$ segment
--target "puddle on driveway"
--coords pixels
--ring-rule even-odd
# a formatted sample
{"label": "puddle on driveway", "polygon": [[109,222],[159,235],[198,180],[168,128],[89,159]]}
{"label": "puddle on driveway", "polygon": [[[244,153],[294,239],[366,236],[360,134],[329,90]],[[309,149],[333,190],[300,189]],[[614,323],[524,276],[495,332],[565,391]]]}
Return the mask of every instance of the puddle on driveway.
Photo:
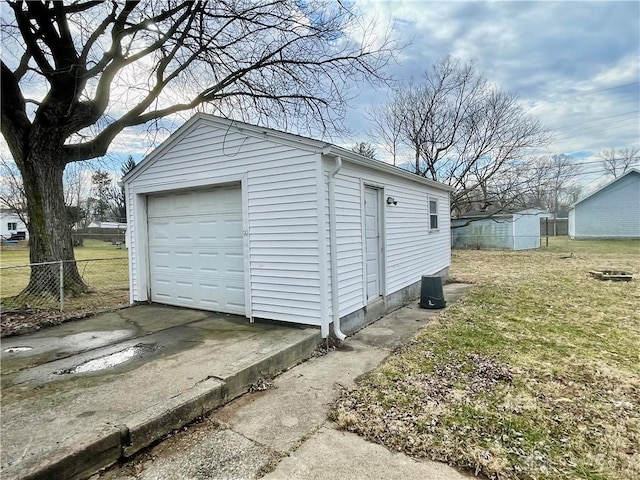
{"label": "puddle on driveway", "polygon": [[27,346],[16,346],[5,349],[4,352],[9,353],[18,353],[28,351],[33,349],[33,347]]}
{"label": "puddle on driveway", "polygon": [[139,344],[120,351],[94,359],[88,361],[71,368],[54,371],[53,373],[57,375],[84,373],[96,372],[116,367],[137,357],[140,357],[157,349],[155,344]]}

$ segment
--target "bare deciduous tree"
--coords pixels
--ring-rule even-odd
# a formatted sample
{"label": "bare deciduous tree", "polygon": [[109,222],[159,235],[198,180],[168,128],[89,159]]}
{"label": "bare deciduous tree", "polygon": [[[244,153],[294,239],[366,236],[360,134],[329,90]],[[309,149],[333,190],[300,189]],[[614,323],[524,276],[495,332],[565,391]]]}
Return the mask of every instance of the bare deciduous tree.
{"label": "bare deciduous tree", "polygon": [[456,189],[450,200],[453,210],[465,211],[471,198],[485,202],[490,202],[489,187],[495,177],[512,168],[527,149],[546,145],[550,139],[537,120],[526,115],[514,94],[505,92],[490,84],[477,70],[473,62],[463,64],[447,55],[426,72],[422,83],[410,83],[397,89],[384,105],[373,109],[369,116],[374,120],[374,130],[381,139],[394,142],[393,151],[400,142],[412,152],[415,173],[450,185]]}
{"label": "bare deciduous tree", "polygon": [[640,147],[627,147],[616,150],[613,148],[599,152],[600,164],[607,173],[615,178],[625,174],[634,164],[638,164],[640,160]]}
{"label": "bare deciduous tree", "polygon": [[376,159],[376,153],[375,149],[372,145],[367,142],[357,142],[351,149],[352,151],[364,156],[372,159]]}
{"label": "bare deciduous tree", "polygon": [[[3,44],[1,70],[1,130],[21,174],[28,203],[31,262],[73,259],[72,240],[65,216],[62,175],[67,164],[103,156],[116,136],[125,128],[156,122],[165,117],[200,108],[273,126],[285,126],[304,119],[304,125],[328,131],[339,127],[353,81],[382,82],[381,71],[394,47],[388,40],[375,41],[371,27],[363,24],[353,8],[327,0],[269,0],[202,1],[184,2],[180,0],[108,2],[85,0],[73,1],[7,1],[2,24]],[[43,293],[57,282],[45,271],[36,274],[33,268],[27,292]],[[68,272],[65,288],[72,291],[86,290],[76,270]]]}
{"label": "bare deciduous tree", "polygon": [[[552,213],[554,220],[558,218],[559,213],[566,210],[579,199],[582,193],[582,187],[576,180],[580,172],[580,167],[570,156],[563,154],[557,154],[533,159],[521,167],[518,174],[520,181],[514,190],[514,203],[520,208],[539,208]],[[553,221],[554,231],[557,223]]]}
{"label": "bare deciduous tree", "polygon": [[26,215],[27,207],[27,202],[20,174],[17,168],[13,162],[8,161],[4,158],[0,158],[1,167],[0,174],[2,181],[0,185],[0,204],[8,209],[13,213],[17,215],[20,220],[26,225],[28,225],[28,216]]}
{"label": "bare deciduous tree", "polygon": [[[0,204],[16,214],[25,225],[29,226],[29,219],[27,213],[27,200],[20,173],[14,162],[1,158],[0,161],[1,166],[0,171]],[[82,180],[82,172],[88,170],[80,168],[81,162],[68,165],[63,174],[63,187],[64,201],[67,213],[73,212],[72,216],[77,219],[80,219],[82,210],[81,205],[82,199],[88,194],[89,190]],[[69,222],[71,225],[76,222]]]}

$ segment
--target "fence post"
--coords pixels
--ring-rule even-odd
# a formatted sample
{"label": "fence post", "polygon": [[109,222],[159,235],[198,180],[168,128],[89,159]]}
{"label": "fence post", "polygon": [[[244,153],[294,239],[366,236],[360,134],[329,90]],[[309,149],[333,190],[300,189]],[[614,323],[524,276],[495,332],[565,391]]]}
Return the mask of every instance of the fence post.
{"label": "fence post", "polygon": [[548,217],[545,217],[545,224],[546,242],[546,247],[550,246],[549,245],[549,230],[548,221]]}
{"label": "fence post", "polygon": [[64,311],[64,262],[61,260],[59,263],[59,293],[60,311]]}

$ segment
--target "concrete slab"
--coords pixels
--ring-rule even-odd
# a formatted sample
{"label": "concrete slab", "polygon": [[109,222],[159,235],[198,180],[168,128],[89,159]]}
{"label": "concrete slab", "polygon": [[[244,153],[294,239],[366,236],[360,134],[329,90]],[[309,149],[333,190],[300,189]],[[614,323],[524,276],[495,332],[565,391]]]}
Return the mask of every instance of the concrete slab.
{"label": "concrete slab", "polygon": [[[187,310],[179,312],[180,320],[170,321],[163,307],[131,307],[117,322],[111,315],[105,323],[99,315],[93,319],[94,330],[89,330],[89,321],[83,321],[77,331],[69,324],[48,334],[40,332],[34,336],[22,336],[19,343],[39,345],[36,340],[68,338],[79,333],[109,332],[105,324],[120,332],[124,321],[134,325],[134,337],[118,343],[119,335],[105,335],[103,342],[95,341],[93,346],[109,344],[89,351],[65,350],[70,343],[58,342],[63,357],[54,361],[37,349],[33,359],[23,352],[3,374],[2,409],[2,478],[82,478],[125,455],[130,455],[171,431],[244,392],[261,377],[270,377],[308,357],[321,341],[319,329],[265,324],[250,324],[247,320]],[[97,371],[72,373],[74,365],[83,365],[135,345],[154,345],[151,353],[130,359],[119,365]],[[153,330],[148,315],[167,317],[162,323],[165,328]],[[168,313],[175,315],[175,309],[169,308]],[[193,321],[189,321],[189,313],[193,313]]]}
{"label": "concrete slab", "polygon": [[[443,310],[437,309],[421,309],[417,300],[402,308],[398,309],[356,333],[352,338],[369,346],[391,350],[407,342],[435,316]],[[467,284],[449,284],[444,286],[444,293],[448,304],[456,303],[472,286]]]}
{"label": "concrete slab", "polygon": [[[84,478],[123,456],[130,456],[174,429],[176,429],[245,392],[256,379],[270,377],[308,357],[321,341],[319,329],[250,323],[244,318],[154,305],[140,306],[68,324],[2,343],[2,427],[1,477],[4,479]],[[105,478],[129,478],[126,465],[137,466],[134,478],[248,478],[272,469],[281,455],[296,455],[300,458],[299,469],[285,459],[273,473],[273,478],[376,478],[376,472],[365,469],[353,470],[352,459],[379,455],[386,465],[400,469],[403,478],[456,478],[456,477],[430,477],[410,461],[369,449],[375,445],[359,446],[357,450],[348,450],[334,435],[325,433],[328,407],[343,387],[351,386],[356,377],[376,367],[392,349],[408,340],[439,311],[421,310],[416,304],[400,309],[350,337],[339,350],[317,357],[286,372],[275,380],[275,388],[260,393],[249,394],[215,412],[211,428],[195,429],[199,433],[191,441],[190,430],[180,437],[187,443],[175,446],[182,454],[174,454],[159,443],[151,451],[159,453],[154,461],[144,455],[141,460],[125,464],[125,469],[105,472]],[[146,346],[117,366],[106,360],[137,346]],[[450,303],[469,286],[445,285],[445,294]],[[99,371],[87,371],[75,367],[102,364],[110,367]],[[31,346],[31,351],[10,350],[11,346]],[[427,471],[436,472],[439,464]]]}
{"label": "concrete slab", "polygon": [[197,479],[216,480],[232,480],[258,478],[261,472],[278,461],[281,456],[231,430],[202,428],[198,425],[190,429],[187,435],[180,432],[154,447],[152,451],[142,455],[139,462],[125,464],[114,468],[95,476],[104,480],[193,480]]}
{"label": "concrete slab", "polygon": [[[399,341],[409,338],[439,311],[425,311],[410,305],[383,319],[377,324],[370,325],[351,337],[338,349],[321,356],[317,355],[278,376],[268,390],[243,395],[218,409],[198,423],[127,461],[94,476],[91,480],[145,480],[159,478],[188,478],[192,480],[203,480],[211,478],[258,478],[263,472],[272,472],[264,478],[277,479],[365,479],[397,479],[418,478],[444,480],[462,480],[470,477],[441,463],[417,461],[369,442],[356,435],[334,430],[327,417],[331,405],[343,389],[351,387],[359,376],[379,365]],[[444,294],[451,305],[469,286],[446,285]],[[228,446],[217,443],[227,438],[236,449],[235,456],[220,455]]]}
{"label": "concrete slab", "polygon": [[414,479],[431,480],[467,480],[474,478],[440,462],[417,461],[399,452],[391,452],[380,445],[368,442],[358,435],[336,430],[330,427],[323,427],[319,432],[303,444],[299,449],[280,461],[275,471],[263,477],[264,480],[324,480],[328,478],[339,479],[396,480]]}
{"label": "concrete slab", "polygon": [[[0,351],[1,369],[3,376],[14,371],[58,359],[64,358],[129,339],[181,326],[212,317],[213,313],[152,304],[117,310],[115,311],[45,329],[32,334],[3,339]],[[226,319],[236,327],[249,322],[238,317],[224,314],[214,314],[220,320]],[[12,352],[17,347],[30,347],[27,351]]]}

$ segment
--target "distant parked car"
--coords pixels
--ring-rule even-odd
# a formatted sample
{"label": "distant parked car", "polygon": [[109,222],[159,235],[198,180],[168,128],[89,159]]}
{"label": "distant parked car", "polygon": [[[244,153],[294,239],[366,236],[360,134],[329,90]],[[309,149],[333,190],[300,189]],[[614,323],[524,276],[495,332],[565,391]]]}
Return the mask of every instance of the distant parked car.
{"label": "distant parked car", "polygon": [[17,243],[18,241],[22,240],[26,240],[26,232],[22,231],[18,232],[12,233],[8,236],[3,236],[1,237],[3,242]]}

